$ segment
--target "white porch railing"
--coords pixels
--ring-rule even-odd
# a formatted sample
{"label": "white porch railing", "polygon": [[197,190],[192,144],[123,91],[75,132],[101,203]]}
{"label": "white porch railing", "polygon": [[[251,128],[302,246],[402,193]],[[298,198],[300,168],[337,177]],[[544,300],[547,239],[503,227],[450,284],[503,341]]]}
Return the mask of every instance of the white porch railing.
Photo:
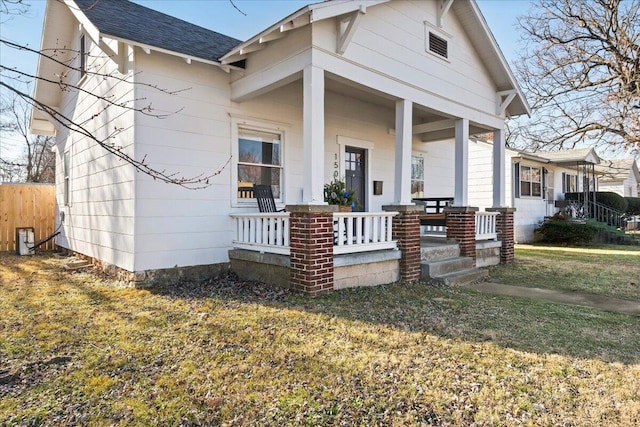
{"label": "white porch railing", "polygon": [[255,213],[233,214],[229,215],[235,220],[236,226],[235,240],[232,241],[235,248],[272,253],[290,255],[290,244],[289,235],[290,231],[289,222],[289,213],[284,212],[282,213]]}
{"label": "white porch railing", "polygon": [[447,227],[444,225],[421,225],[421,235],[428,237],[441,237],[446,236],[447,231]]}
{"label": "white porch railing", "polygon": [[[353,253],[396,248],[396,241],[392,240],[392,219],[398,212],[338,212],[333,214],[334,230],[334,243],[333,254]],[[235,248],[270,253],[290,255],[290,234],[289,213],[246,213],[229,215],[235,220],[235,238],[232,242]]]}
{"label": "white porch railing", "polygon": [[476,241],[485,240],[497,240],[496,223],[496,219],[500,212],[492,212],[480,211],[476,213],[475,217],[476,235]]}
{"label": "white porch railing", "polygon": [[392,240],[392,218],[398,214],[397,212],[336,212],[333,214],[334,226],[334,243],[333,254],[340,254],[388,249],[393,249],[397,247],[396,241]]}

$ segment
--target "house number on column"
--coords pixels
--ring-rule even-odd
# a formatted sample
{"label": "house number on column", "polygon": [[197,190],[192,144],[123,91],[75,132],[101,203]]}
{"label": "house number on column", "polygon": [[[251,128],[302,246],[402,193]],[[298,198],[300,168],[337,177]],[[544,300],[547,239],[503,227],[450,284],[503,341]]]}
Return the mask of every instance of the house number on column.
{"label": "house number on column", "polygon": [[334,169],[333,178],[337,180],[339,177],[339,169],[338,154],[336,153],[334,153]]}

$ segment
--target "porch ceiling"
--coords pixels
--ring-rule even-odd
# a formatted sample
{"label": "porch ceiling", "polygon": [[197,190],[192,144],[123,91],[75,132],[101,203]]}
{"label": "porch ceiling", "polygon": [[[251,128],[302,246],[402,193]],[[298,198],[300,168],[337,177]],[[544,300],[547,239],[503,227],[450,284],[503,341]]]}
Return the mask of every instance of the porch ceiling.
{"label": "porch ceiling", "polygon": [[[329,72],[325,72],[325,92],[334,93],[387,109],[392,118],[395,114],[395,104],[399,98]],[[424,142],[430,142],[454,138],[455,134],[454,124],[456,118],[425,106],[413,103],[412,119],[414,127],[414,133]],[[267,87],[256,96],[265,94],[289,85],[302,85],[302,73],[295,73],[286,78]],[[469,131],[470,135],[486,134],[490,130],[470,122]]]}
{"label": "porch ceiling", "polygon": [[[412,119],[414,127],[414,134],[418,136],[424,142],[431,142],[455,137],[454,121],[456,118],[425,106],[418,104],[413,104],[413,110]],[[391,114],[395,114],[395,102],[400,99],[388,94],[360,84],[353,81],[331,73],[326,73],[326,80],[325,85],[326,91],[336,93],[389,109]],[[470,122],[469,135],[485,134],[491,130],[471,123]]]}

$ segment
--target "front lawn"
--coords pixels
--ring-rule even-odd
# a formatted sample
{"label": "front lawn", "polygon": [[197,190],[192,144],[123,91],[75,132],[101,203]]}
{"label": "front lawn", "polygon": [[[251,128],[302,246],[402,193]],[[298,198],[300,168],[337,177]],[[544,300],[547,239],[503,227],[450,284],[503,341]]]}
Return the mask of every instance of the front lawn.
{"label": "front lawn", "polygon": [[399,284],[344,291],[313,299],[231,279],[154,291],[119,288],[108,280],[89,273],[69,273],[61,269],[61,261],[50,256],[20,257],[0,253],[0,425],[443,425],[598,425],[637,426],[640,422],[640,318],[571,306],[480,294],[469,290]]}
{"label": "front lawn", "polygon": [[522,286],[586,292],[640,301],[640,247],[626,246],[601,246],[589,248],[567,248],[563,247],[522,245],[516,246],[515,255],[516,261],[512,266],[490,268],[490,280],[499,283]]}

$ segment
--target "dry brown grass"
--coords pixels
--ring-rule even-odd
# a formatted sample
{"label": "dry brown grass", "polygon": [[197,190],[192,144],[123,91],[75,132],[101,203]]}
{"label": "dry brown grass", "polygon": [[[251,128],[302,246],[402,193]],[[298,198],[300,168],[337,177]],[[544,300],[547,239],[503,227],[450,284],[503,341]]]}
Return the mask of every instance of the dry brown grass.
{"label": "dry brown grass", "polygon": [[29,258],[0,254],[0,425],[537,425],[596,425],[635,426],[640,424],[640,325],[639,318],[574,307],[488,296],[462,290],[436,288],[422,284],[385,286],[345,291],[314,299],[293,295],[262,286],[228,280],[155,291],[117,288],[113,283],[89,273],[70,273],[60,270],[61,261],[48,256]]}

